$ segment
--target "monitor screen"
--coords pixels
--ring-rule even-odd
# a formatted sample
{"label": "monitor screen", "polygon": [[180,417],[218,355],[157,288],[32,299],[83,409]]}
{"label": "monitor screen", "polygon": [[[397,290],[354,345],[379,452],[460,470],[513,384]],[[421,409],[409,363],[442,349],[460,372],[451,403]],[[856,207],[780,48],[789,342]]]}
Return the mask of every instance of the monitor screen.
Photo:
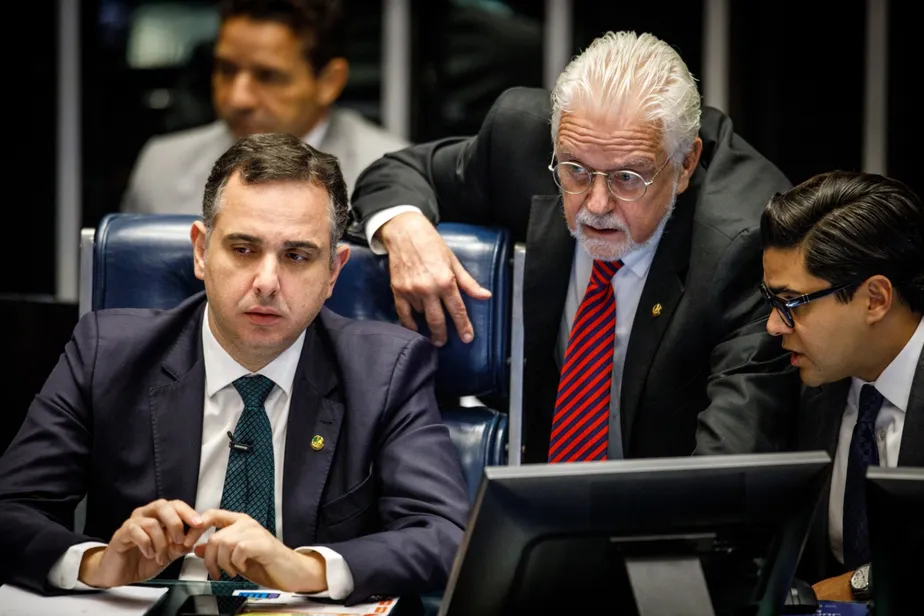
{"label": "monitor screen", "polygon": [[867,472],[867,497],[871,559],[871,582],[876,616],[904,616],[920,611],[920,607],[912,611],[913,594],[919,594],[917,587],[924,573],[924,468],[899,467],[895,468],[870,467]]}
{"label": "monitor screen", "polygon": [[690,615],[777,616],[790,587],[812,517],[830,471],[830,458],[826,452],[715,456],[496,467],[486,469],[439,613],[446,616],[575,613],[581,612],[635,615],[678,613]]}

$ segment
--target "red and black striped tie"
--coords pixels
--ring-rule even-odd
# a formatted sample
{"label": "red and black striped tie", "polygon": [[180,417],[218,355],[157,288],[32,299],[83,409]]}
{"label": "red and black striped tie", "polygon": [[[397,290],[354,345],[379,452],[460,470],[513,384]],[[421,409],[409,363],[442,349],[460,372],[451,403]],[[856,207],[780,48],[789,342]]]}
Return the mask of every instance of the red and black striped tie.
{"label": "red and black striped tie", "polygon": [[574,318],[562,369],[553,419],[548,459],[550,463],[605,460],[607,456],[609,411],[616,323],[615,300],[611,279],[622,266],[622,261],[610,262],[595,260],[586,292]]}

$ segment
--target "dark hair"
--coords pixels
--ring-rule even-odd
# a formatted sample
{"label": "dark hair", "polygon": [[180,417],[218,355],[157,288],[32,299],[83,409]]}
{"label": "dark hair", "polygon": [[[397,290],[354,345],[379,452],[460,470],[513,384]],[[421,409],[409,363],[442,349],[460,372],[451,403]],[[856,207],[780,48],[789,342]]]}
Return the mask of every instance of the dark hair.
{"label": "dark hair", "polygon": [[902,299],[915,312],[924,312],[924,210],[921,199],[905,184],[895,179],[868,173],[836,171],[814,176],[784,193],[775,195],[764,209],[761,219],[761,236],[763,248],[791,249],[802,246],[807,270],[811,275],[827,281],[833,286],[857,283],[837,294],[838,301],[849,302],[861,282],[874,275],[882,275],[888,278]]}
{"label": "dark hair", "polygon": [[274,21],[289,27],[303,42],[305,56],[315,74],[323,70],[331,59],[345,56],[345,31],[343,9],[340,0],[222,0],[219,10],[220,18],[222,22],[234,17],[245,17],[259,21]]}
{"label": "dark hair", "polygon": [[235,172],[239,172],[242,183],[246,185],[291,182],[311,183],[328,190],[331,237],[331,260],[335,255],[337,245],[343,234],[349,213],[348,191],[336,156],[319,151],[292,135],[279,133],[265,133],[250,136],[239,140],[222,155],[213,166],[204,190],[202,217],[207,230],[210,234],[220,207],[226,185]]}

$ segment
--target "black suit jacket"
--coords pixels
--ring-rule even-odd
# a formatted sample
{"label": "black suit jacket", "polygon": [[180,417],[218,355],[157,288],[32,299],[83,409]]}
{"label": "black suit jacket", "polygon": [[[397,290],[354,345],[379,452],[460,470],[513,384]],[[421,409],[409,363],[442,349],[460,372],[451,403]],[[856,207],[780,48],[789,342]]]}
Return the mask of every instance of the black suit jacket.
{"label": "black suit jacket", "polygon": [[[798,377],[778,343],[764,331],[769,310],[757,291],[762,275],[759,216],[770,196],[791,186],[782,173],[733,132],[731,121],[717,110],[705,108],[702,118],[703,155],[687,191],[678,197],[676,208],[659,244],[640,301],[627,350],[620,403],[624,452],[630,457],[663,456],[774,451],[790,446],[789,436],[798,402]],[[527,243],[524,290],[525,360],[524,413],[526,462],[545,462],[559,374],[556,346],[575,247],[564,220],[559,192],[547,167],[553,153],[548,92],[517,87],[504,93],[495,103],[476,137],[446,139],[386,155],[362,173],[353,196],[354,211],[360,223],[384,208],[405,204],[419,206],[432,222],[453,221],[508,227],[516,241]],[[661,316],[653,316],[653,305],[662,304]]]}
{"label": "black suit jacket", "polygon": [[[836,455],[839,433],[851,383],[850,378],[813,388],[805,388],[802,398],[802,407],[799,420],[798,449],[809,451],[826,450],[834,461]],[[830,548],[828,520],[829,516],[830,478],[821,495],[800,563],[799,576],[813,584],[820,580],[845,573],[847,569],[836,560]],[[924,354],[918,359],[904,420],[898,466],[924,467]]]}
{"label": "black suit jacket", "polygon": [[[282,538],[287,546],[326,545],[345,557],[356,585],[347,602],[357,602],[374,594],[412,595],[443,586],[460,542],[469,506],[458,458],[436,406],[433,390],[436,356],[427,339],[390,324],[345,319],[325,309],[308,328],[293,387],[285,446]],[[45,576],[69,546],[88,540],[107,541],[134,509],[157,499],[180,499],[195,506],[202,432],[205,369],[200,341],[205,294],[199,294],[172,310],[105,310],[82,317],[60,360],[30,408],[24,424],[0,462],[0,580],[50,593]],[[88,495],[86,527],[82,535],[71,531],[74,509],[84,494]],[[315,451],[308,445],[315,434],[324,437],[324,448]],[[178,560],[168,572],[177,575]]]}

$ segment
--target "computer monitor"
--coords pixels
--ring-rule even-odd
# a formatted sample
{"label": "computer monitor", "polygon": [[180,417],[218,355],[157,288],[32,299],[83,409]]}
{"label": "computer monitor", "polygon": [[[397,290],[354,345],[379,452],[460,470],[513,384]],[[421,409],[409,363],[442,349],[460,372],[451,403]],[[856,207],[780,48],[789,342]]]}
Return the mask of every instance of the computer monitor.
{"label": "computer monitor", "polygon": [[876,616],[907,616],[920,610],[912,611],[913,599],[920,605],[920,599],[912,596],[921,594],[917,585],[921,583],[924,572],[924,468],[899,467],[895,468],[870,467],[867,472],[867,494],[869,531],[871,554],[871,582]]}
{"label": "computer monitor", "polygon": [[497,467],[486,468],[440,609],[440,616],[503,616],[580,613],[659,616],[667,614],[737,616],[777,616],[790,589],[808,529],[832,464],[827,452],[713,456]]}

